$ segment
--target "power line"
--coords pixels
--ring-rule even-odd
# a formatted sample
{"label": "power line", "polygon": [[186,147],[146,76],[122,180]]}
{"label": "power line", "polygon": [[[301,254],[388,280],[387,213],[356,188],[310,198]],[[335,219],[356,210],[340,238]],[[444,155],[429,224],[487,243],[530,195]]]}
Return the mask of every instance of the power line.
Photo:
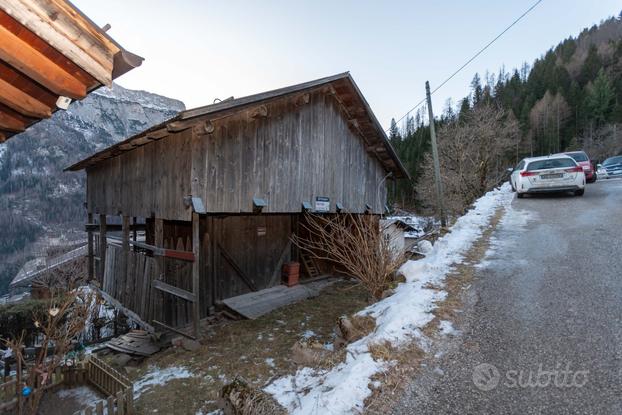
{"label": "power line", "polygon": [[[544,0],[539,0],[535,3],[516,19],[500,33],[493,39],[482,48],[446,79],[438,86],[433,90],[431,92],[431,96],[435,93],[473,61],[494,43],[528,14],[540,4]],[[424,98],[419,102],[398,120],[397,119],[396,124],[400,122],[416,109],[420,106],[426,102],[426,98]],[[388,131],[389,129],[385,130]]]}

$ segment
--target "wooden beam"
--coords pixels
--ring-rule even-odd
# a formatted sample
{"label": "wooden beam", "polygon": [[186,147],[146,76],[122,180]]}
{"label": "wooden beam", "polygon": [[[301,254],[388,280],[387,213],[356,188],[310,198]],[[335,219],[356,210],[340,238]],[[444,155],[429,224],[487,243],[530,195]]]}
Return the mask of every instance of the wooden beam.
{"label": "wooden beam", "polygon": [[217,242],[217,246],[222,256],[229,264],[234,270],[237,274],[247,285],[252,291],[258,291],[257,287],[250,278],[248,278],[241,268],[237,264],[234,260],[219,242]]}
{"label": "wooden beam", "polygon": [[0,129],[16,132],[21,132],[25,130],[26,124],[21,120],[7,113],[0,110]]}
{"label": "wooden beam", "polygon": [[142,320],[140,316],[131,310],[124,307],[120,302],[104,291],[94,285],[90,285],[90,287],[97,291],[106,301],[112,305],[117,309],[121,310],[124,314],[132,319],[140,327],[144,330],[150,333],[154,333],[155,329],[150,325]]}
{"label": "wooden beam", "polygon": [[67,96],[73,99],[81,99],[85,97],[87,93],[86,86],[53,62],[40,52],[32,47],[12,32],[0,25],[0,58],[18,70],[45,87],[58,95]]}
{"label": "wooden beam", "polygon": [[[87,223],[85,226],[85,232],[96,231],[100,228],[98,224],[91,223]],[[144,231],[146,228],[146,224],[131,224],[130,227],[130,231],[140,231],[140,230]],[[122,231],[122,225],[114,224],[107,224],[107,231]]]}
{"label": "wooden beam", "polygon": [[266,105],[261,105],[254,108],[251,108],[248,112],[248,116],[251,118],[264,118],[268,116],[268,109]]}
{"label": "wooden beam", "polygon": [[[154,256],[158,256],[177,259],[186,261],[191,262],[195,261],[195,256],[193,252],[168,249],[152,245],[142,242],[129,240],[127,244],[150,251]],[[108,239],[119,241],[123,243],[123,238],[112,236],[108,236]]]}
{"label": "wooden beam", "polygon": [[129,216],[123,214],[122,219],[122,244],[121,269],[123,286],[120,288],[127,294],[125,295],[130,295],[130,287],[131,285],[129,281],[131,279],[131,275],[129,270],[130,266],[129,261],[130,250],[129,237],[130,231],[129,227],[130,223],[129,220]]}
{"label": "wooden beam", "polygon": [[104,85],[112,86],[113,56],[121,50],[111,42],[65,1],[57,0],[44,1],[26,0],[3,0],[0,4],[0,8],[49,44]]}
{"label": "wooden beam", "polygon": [[105,269],[105,264],[107,244],[107,240],[106,235],[107,231],[106,226],[107,226],[105,214],[100,214],[100,230],[99,239],[100,237],[99,246],[99,258],[100,256],[99,266],[100,270],[99,271],[98,281],[100,284],[100,286],[103,286]]}
{"label": "wooden beam", "polygon": [[196,298],[194,294],[190,292],[180,288],[171,285],[164,282],[160,280],[153,280],[152,283],[153,288],[167,293],[183,299],[190,302],[195,302]]}
{"label": "wooden beam", "polygon": [[[162,295],[156,295],[152,289],[151,313],[150,314],[152,319],[161,318],[158,316],[164,316],[163,307],[163,300]],[[163,246],[164,242],[164,221],[160,218],[154,218],[154,244],[158,246]],[[165,267],[164,258],[159,256],[156,260],[157,269],[156,278],[157,279],[163,278]]]}
{"label": "wooden beam", "polygon": [[51,108],[20,90],[4,80],[0,78],[0,102],[9,107],[24,115],[36,118],[47,118],[51,117]]}
{"label": "wooden beam", "polygon": [[169,331],[179,334],[190,339],[194,340],[198,339],[196,337],[192,336],[185,332],[176,328],[170,326],[166,324],[156,320],[152,320],[152,323],[157,326]]}
{"label": "wooden beam", "polygon": [[200,278],[200,243],[201,239],[200,234],[200,219],[199,214],[193,212],[192,217],[192,246],[195,259],[192,269],[192,289],[195,300],[192,307],[194,336],[198,338],[199,334],[200,308],[199,290]]}
{"label": "wooden beam", "polygon": [[[90,281],[95,278],[94,271],[94,245],[93,234],[92,230],[87,231],[88,245],[88,280]],[[88,215],[88,222],[92,224],[93,218],[93,214],[89,212]]]}

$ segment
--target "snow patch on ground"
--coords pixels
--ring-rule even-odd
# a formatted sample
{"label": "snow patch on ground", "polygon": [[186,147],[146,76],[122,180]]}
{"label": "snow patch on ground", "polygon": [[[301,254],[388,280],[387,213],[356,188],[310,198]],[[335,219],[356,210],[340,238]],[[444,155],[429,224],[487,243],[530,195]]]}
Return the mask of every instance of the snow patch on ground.
{"label": "snow patch on ground", "polygon": [[84,406],[96,404],[98,402],[102,399],[94,390],[87,386],[80,386],[78,387],[65,389],[61,389],[56,392],[56,395],[61,399],[72,399],[84,405]]}
{"label": "snow patch on ground", "polygon": [[425,350],[427,346],[426,339],[420,334],[420,329],[433,319],[432,311],[436,302],[445,298],[447,293],[426,288],[429,284],[442,286],[445,275],[451,270],[453,265],[462,261],[464,254],[481,235],[498,207],[509,206],[513,197],[509,185],[505,184],[500,188],[489,192],[475,202],[472,209],[456,221],[450,232],[438,240],[426,257],[417,261],[407,261],[400,270],[407,281],[397,287],[395,294],[360,311],[358,315],[370,315],[376,319],[377,326],[374,332],[347,346],[347,357],[345,362],[330,370],[300,369],[294,374],[277,379],[264,389],[292,414],[333,414],[356,413],[362,411],[365,399],[371,394],[370,384],[372,376],[388,368],[391,362],[375,361],[370,354],[368,346],[373,343],[388,341],[397,346],[416,339]]}
{"label": "snow patch on ground", "polygon": [[306,330],[302,335],[303,338],[305,339],[309,339],[315,336],[317,334],[311,330]]}
{"label": "snow patch on ground", "polygon": [[170,381],[176,379],[187,379],[195,376],[187,369],[180,366],[175,366],[161,369],[152,365],[147,373],[134,383],[133,390],[135,399],[137,399],[141,394],[145,392],[153,386],[158,385],[164,385]]}
{"label": "snow patch on ground", "polygon": [[441,322],[440,320],[439,326],[440,332],[444,335],[458,335],[459,331],[454,328],[451,322],[446,320],[442,320]]}

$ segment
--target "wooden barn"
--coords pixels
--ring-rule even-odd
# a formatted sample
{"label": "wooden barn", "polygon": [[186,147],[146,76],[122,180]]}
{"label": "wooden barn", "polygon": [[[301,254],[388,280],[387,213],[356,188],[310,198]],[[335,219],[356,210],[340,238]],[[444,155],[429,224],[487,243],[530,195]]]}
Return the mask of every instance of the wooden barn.
{"label": "wooden barn", "polygon": [[105,291],[146,320],[168,327],[178,327],[190,322],[208,316],[228,298],[280,285],[282,264],[292,260],[300,260],[305,277],[315,277],[328,271],[296,251],[289,238],[299,230],[306,211],[328,213],[381,214],[386,207],[387,181],[408,177],[376,117],[348,72],[309,82],[238,99],[231,98],[214,104],[182,112],[175,117],[68,167],[72,171],[86,170],[90,268],[92,275],[100,281]]}

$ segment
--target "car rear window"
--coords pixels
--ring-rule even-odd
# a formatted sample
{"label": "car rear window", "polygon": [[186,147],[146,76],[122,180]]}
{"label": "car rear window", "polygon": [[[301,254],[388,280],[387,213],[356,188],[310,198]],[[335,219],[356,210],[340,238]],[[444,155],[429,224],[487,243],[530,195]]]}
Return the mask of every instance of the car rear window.
{"label": "car rear window", "polygon": [[549,159],[530,162],[527,167],[528,171],[548,169],[558,168],[562,168],[575,167],[576,163],[572,159],[566,158],[559,158],[555,159]]}
{"label": "car rear window", "polygon": [[578,162],[584,162],[589,160],[586,154],[581,152],[582,153],[567,153],[567,155],[568,155]]}
{"label": "car rear window", "polygon": [[614,158],[610,158],[604,161],[603,164],[605,166],[615,164],[622,163],[622,157],[612,157]]}

